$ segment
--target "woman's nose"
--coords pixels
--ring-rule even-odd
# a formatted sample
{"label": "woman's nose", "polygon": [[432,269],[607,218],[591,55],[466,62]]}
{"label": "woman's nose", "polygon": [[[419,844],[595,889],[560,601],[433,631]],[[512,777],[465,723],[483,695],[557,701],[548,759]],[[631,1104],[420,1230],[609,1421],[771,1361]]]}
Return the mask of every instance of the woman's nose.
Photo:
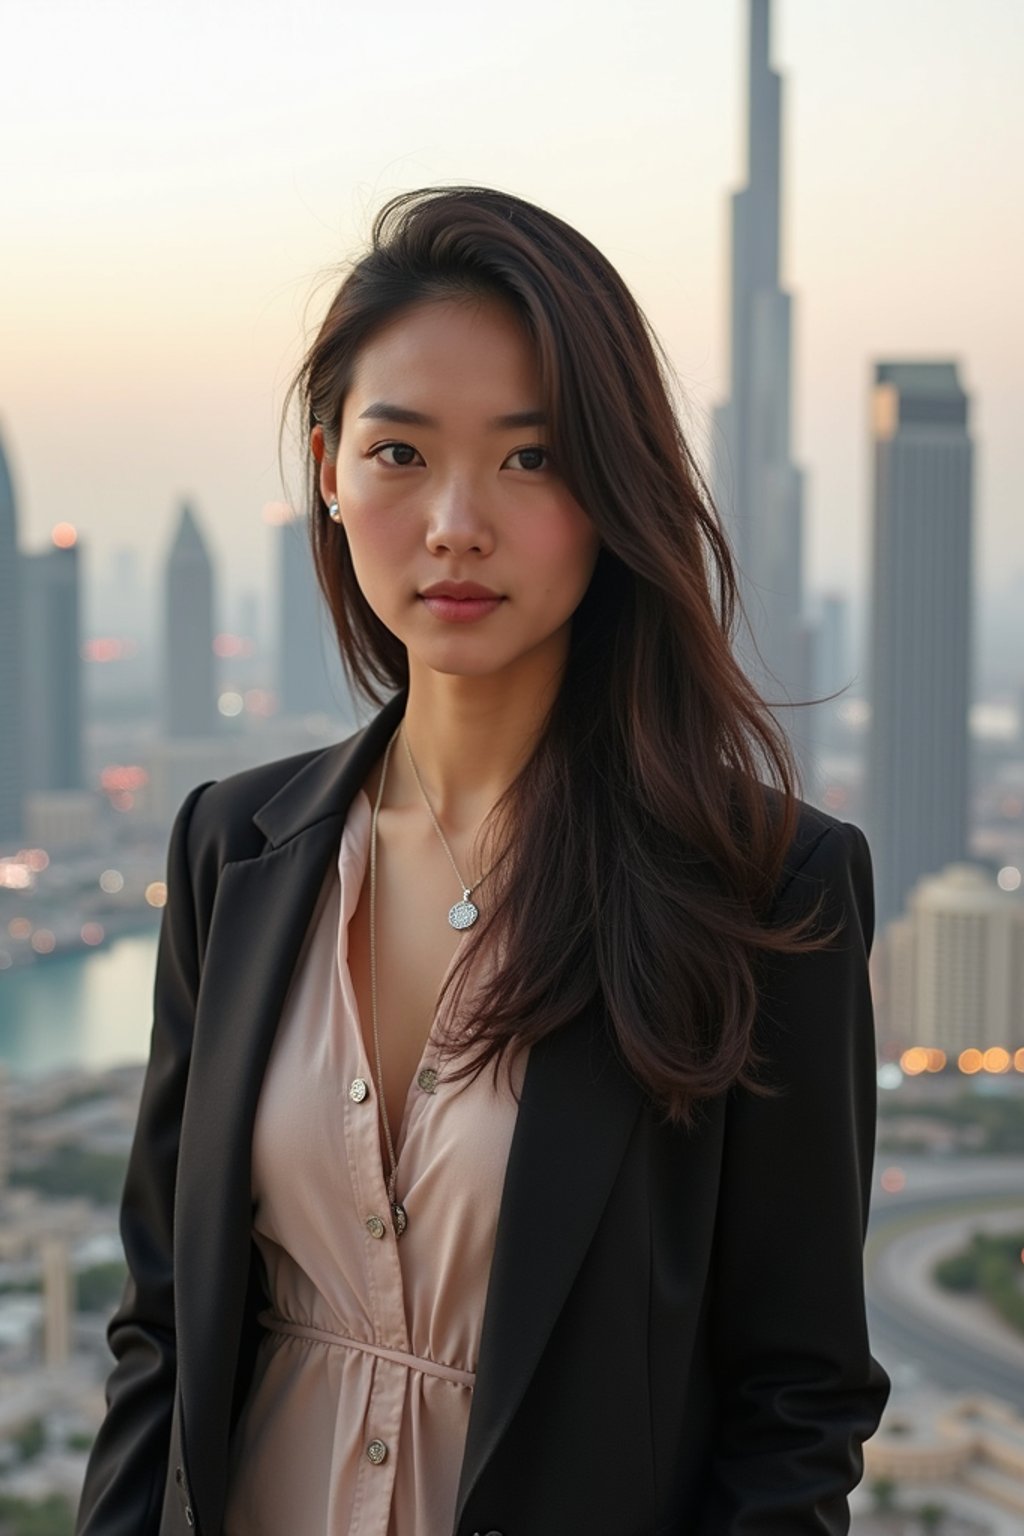
{"label": "woman's nose", "polygon": [[485,509],[482,496],[467,485],[450,487],[436,495],[431,504],[426,533],[427,546],[432,553],[464,554],[471,553],[488,554],[494,548],[494,536],[491,521]]}

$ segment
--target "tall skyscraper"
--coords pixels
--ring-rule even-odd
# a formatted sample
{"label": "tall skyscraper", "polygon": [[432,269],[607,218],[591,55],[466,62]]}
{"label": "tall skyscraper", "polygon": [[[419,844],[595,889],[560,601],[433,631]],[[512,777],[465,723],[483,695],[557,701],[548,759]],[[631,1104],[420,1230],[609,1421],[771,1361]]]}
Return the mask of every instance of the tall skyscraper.
{"label": "tall skyscraper", "polygon": [[[740,567],[742,596],[750,628],[737,632],[737,655],[749,677],[771,703],[810,697],[813,672],[809,665],[813,635],[804,617],[802,475],[791,459],[791,298],[779,285],[782,81],[769,65],[771,0],[749,0],[747,185],[732,197],[730,340],[730,397],[715,410],[714,493]],[[809,731],[806,711],[786,710],[778,716],[796,746],[806,748]]]}
{"label": "tall skyscraper", "polygon": [[23,665],[26,773],[30,791],[76,790],[83,788],[83,665],[81,654],[80,590],[81,586],[79,541],[74,526],[63,522],[53,528],[51,548],[21,556]]}
{"label": "tall skyscraper", "polygon": [[968,851],[970,670],[971,666],[973,446],[968,431],[968,400],[958,380],[956,362],[881,362],[876,365],[871,414],[874,458],[874,491],[869,676],[871,718],[866,789],[866,827],[874,853],[877,925],[899,915],[908,892],[920,878],[966,858]]}
{"label": "tall skyscraper", "polygon": [[22,632],[20,578],[16,508],[13,484],[3,445],[0,439],[0,851],[14,851],[20,845],[23,833],[23,798],[25,783],[22,672]]}
{"label": "tall skyscraper", "polygon": [[301,517],[282,518],[275,533],[278,580],[278,689],[281,714],[288,716],[323,713],[354,727],[357,717],[340,660],[337,641],[326,604],[317,584],[305,520]]}
{"label": "tall skyscraper", "polygon": [[198,737],[214,735],[217,725],[215,659],[213,649],[214,627],[213,572],[210,556],[191,504],[182,503],[179,521],[167,561],[165,581],[163,675],[164,729],[168,737]]}

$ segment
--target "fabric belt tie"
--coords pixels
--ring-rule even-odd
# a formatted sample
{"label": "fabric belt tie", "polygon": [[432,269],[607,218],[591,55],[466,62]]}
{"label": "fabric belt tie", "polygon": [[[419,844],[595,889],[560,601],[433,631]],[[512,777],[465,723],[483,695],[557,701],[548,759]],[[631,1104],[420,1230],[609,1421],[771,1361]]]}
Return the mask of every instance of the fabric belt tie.
{"label": "fabric belt tie", "polygon": [[406,1352],[388,1348],[326,1330],[280,1318],[269,1308],[258,1313],[257,1321],[268,1330],[280,1334],[313,1340],[331,1346],[353,1348],[373,1356],[393,1362],[419,1372],[470,1387],[475,1384],[475,1373],[458,1369]]}

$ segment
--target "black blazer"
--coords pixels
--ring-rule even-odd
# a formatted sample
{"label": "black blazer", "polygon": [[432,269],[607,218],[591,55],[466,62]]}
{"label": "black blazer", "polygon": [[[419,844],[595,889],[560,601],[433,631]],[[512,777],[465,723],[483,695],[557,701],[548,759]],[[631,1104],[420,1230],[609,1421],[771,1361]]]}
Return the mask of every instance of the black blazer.
{"label": "black blazer", "polygon": [[[872,868],[861,830],[805,805],[776,899],[779,916],[794,915],[825,888],[824,922],[845,918],[844,936],[825,952],[773,961],[757,1025],[782,1093],[767,1100],[736,1090],[710,1103],[691,1133],[667,1128],[610,1048],[599,1009],[532,1048],[504,1184],[453,1532],[422,1532],[422,1536],[836,1536],[849,1530],[847,1495],[862,1473],[861,1444],[877,1427],[889,1381],[868,1350],[861,1268],[875,1123],[875,1060],[867,962],[873,931]],[[260,766],[193,789],[180,808],[169,839],[167,889],[156,968],[152,1046],[123,1197],[121,1227],[130,1276],[108,1336],[117,1363],[107,1383],[108,1410],[90,1458],[78,1519],[77,1536],[213,1536],[222,1529],[229,1434],[250,1382],[265,1293],[251,1230],[250,1147],[257,1098],[287,987],[349,805],[405,708],[400,693],[362,730],[342,743]]]}

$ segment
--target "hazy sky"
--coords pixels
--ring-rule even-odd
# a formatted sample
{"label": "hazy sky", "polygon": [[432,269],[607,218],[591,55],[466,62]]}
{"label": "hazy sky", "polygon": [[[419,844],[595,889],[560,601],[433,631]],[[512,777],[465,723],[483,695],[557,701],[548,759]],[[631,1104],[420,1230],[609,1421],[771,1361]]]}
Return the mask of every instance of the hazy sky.
{"label": "hazy sky", "polygon": [[[165,553],[180,496],[193,498],[215,554],[222,591],[265,580],[271,542],[260,509],[280,496],[275,433],[285,385],[326,302],[323,274],[364,245],[375,210],[394,192],[432,183],[477,182],[522,194],[576,224],[619,268],[664,340],[689,393],[687,418],[703,454],[711,406],[727,388],[727,195],[743,181],[746,0],[521,1],[512,7],[396,0],[387,6],[251,0],[89,0],[6,0],[1,9],[0,174],[0,429],[16,479],[24,544],[37,548],[61,518],[78,525],[95,576],[119,542],[137,542],[152,562]],[[872,358],[957,357],[970,397],[977,447],[978,575],[987,582],[1024,568],[1023,304],[1024,238],[1024,13],[1018,0],[775,0],[772,63],[784,76],[783,283],[796,295],[794,415],[797,459],[806,470],[811,581],[862,586],[868,534],[867,390]]]}

